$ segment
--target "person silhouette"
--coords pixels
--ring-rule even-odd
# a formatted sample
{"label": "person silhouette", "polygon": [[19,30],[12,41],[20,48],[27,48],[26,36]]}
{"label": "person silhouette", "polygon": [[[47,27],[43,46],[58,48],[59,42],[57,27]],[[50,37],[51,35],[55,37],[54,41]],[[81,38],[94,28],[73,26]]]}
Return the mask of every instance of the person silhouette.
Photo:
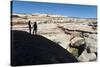
{"label": "person silhouette", "polygon": [[33,35],[37,35],[37,22],[34,22],[33,27]]}
{"label": "person silhouette", "polygon": [[30,35],[31,33],[31,21],[29,21],[28,24],[29,30]]}

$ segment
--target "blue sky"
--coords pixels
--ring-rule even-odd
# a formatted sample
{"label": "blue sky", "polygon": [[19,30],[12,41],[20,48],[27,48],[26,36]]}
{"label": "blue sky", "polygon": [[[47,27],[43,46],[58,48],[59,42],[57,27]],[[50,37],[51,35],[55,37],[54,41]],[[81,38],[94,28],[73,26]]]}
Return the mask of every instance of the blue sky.
{"label": "blue sky", "polygon": [[54,3],[50,3],[36,2],[21,1],[13,1],[12,8],[12,12],[15,13],[44,13],[53,14],[57,14],[67,16],[79,17],[86,18],[97,18],[97,6],[86,5],[82,5],[68,4],[64,4]]}

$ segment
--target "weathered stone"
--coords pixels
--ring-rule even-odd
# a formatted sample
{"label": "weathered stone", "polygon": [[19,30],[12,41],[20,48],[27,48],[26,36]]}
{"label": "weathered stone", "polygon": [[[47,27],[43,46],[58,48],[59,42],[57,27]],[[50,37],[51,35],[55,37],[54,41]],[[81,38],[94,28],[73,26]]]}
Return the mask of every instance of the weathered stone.
{"label": "weathered stone", "polygon": [[86,57],[88,57],[87,52],[85,49],[83,52],[78,58],[79,61],[84,62],[89,61],[89,58]]}
{"label": "weathered stone", "polygon": [[84,50],[85,48],[86,47],[84,38],[80,37],[76,37],[72,39],[69,45],[68,51],[76,57],[76,58],[79,57]]}
{"label": "weathered stone", "polygon": [[97,52],[97,41],[96,41],[93,39],[89,38],[85,38],[86,42],[86,45],[89,49],[91,53]]}
{"label": "weathered stone", "polygon": [[84,38],[78,37],[76,37],[72,39],[71,42],[71,46],[79,46],[85,44],[85,42]]}
{"label": "weathered stone", "polygon": [[77,58],[78,56],[78,49],[76,48],[67,47],[69,48],[67,49],[71,54]]}
{"label": "weathered stone", "polygon": [[87,51],[85,49],[82,54],[78,57],[78,60],[81,62],[94,61],[97,59],[96,54],[94,53],[87,53]]}
{"label": "weathered stone", "polygon": [[89,61],[96,61],[97,57],[95,53],[90,53],[88,54],[89,58]]}

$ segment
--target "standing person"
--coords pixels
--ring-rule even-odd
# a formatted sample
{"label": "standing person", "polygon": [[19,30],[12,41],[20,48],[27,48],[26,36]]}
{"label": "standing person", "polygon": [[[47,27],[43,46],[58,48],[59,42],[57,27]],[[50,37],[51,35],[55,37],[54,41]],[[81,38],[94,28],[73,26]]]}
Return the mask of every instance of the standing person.
{"label": "standing person", "polygon": [[37,33],[37,24],[38,23],[34,22],[33,27],[33,34],[36,35]]}
{"label": "standing person", "polygon": [[31,21],[29,21],[28,24],[29,30],[30,35],[31,33]]}

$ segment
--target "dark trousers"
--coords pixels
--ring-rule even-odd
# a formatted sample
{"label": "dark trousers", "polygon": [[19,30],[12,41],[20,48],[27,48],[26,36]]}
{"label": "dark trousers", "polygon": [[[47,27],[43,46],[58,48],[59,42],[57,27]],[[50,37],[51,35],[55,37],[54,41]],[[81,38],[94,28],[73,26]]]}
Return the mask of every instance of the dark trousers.
{"label": "dark trousers", "polygon": [[33,35],[37,35],[37,30],[34,29],[33,31]]}
{"label": "dark trousers", "polygon": [[29,27],[29,32],[31,35],[31,27]]}

